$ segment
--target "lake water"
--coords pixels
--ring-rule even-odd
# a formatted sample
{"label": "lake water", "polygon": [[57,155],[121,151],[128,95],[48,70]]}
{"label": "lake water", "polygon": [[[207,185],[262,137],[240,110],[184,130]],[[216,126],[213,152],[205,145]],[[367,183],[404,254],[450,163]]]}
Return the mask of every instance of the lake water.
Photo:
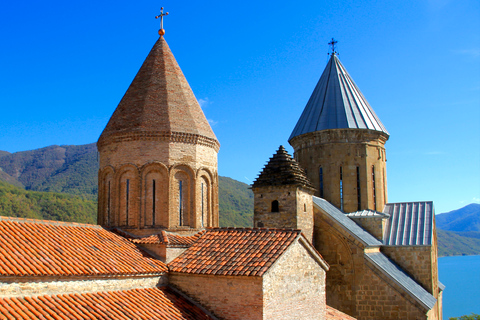
{"label": "lake water", "polygon": [[459,317],[463,315],[472,313],[480,314],[480,256],[454,256],[452,257],[441,257],[438,262],[439,276],[439,280],[447,287],[443,293],[443,319],[447,320],[451,317]]}

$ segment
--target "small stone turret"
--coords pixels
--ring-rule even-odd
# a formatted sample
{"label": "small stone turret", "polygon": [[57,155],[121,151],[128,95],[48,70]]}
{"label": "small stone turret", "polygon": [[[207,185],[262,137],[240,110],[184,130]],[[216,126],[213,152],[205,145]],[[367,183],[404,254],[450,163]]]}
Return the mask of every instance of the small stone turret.
{"label": "small stone turret", "polygon": [[165,230],[189,232],[206,227],[218,227],[218,188],[217,157],[219,143],[193,93],[164,38],[160,36],[144,62],[112,116],[97,142],[100,157],[99,182],[98,224],[109,227],[119,227],[138,236]]}
{"label": "small stone turret", "polygon": [[307,239],[312,242],[313,232],[313,207],[312,196],[315,190],[306,176],[304,171],[298,164],[286,151],[282,145],[269,161],[253,184],[252,189],[254,193],[254,227],[281,228],[286,228],[301,229]]}

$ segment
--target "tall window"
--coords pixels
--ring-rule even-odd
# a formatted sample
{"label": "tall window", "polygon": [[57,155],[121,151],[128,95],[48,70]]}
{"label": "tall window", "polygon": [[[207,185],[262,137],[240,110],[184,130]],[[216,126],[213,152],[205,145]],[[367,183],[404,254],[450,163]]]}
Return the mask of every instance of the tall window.
{"label": "tall window", "polygon": [[111,181],[108,181],[108,187],[107,204],[107,225],[110,226],[111,210]]}
{"label": "tall window", "polygon": [[357,165],[356,169],[357,177],[357,210],[361,210],[361,194],[360,173],[360,169]]}
{"label": "tall window", "polygon": [[201,226],[204,227],[204,184],[202,181],[201,186]]}
{"label": "tall window", "polygon": [[324,190],[323,173],[323,169],[321,166],[319,169],[319,195],[322,199],[324,195]]}
{"label": "tall window", "polygon": [[340,169],[340,208],[342,212],[344,210],[343,195],[343,170],[341,166]]}
{"label": "tall window", "polygon": [[272,201],[271,206],[271,212],[279,212],[279,202],[277,200],[273,200],[275,201]]}
{"label": "tall window", "polygon": [[183,182],[181,179],[179,182],[179,225],[182,226],[183,224]]}
{"label": "tall window", "polygon": [[375,168],[376,167],[372,166],[372,184],[373,198],[374,206],[374,210],[377,210],[376,201],[376,196],[375,179]]}
{"label": "tall window", "polygon": [[387,201],[386,188],[386,180],[385,167],[383,170],[383,188],[384,198],[384,203],[383,201],[384,205]]}
{"label": "tall window", "polygon": [[152,181],[152,225],[156,225],[156,214],[155,216],[156,210],[156,181],[154,178]]}
{"label": "tall window", "polygon": [[126,179],[126,203],[125,201],[126,207],[126,224],[128,227],[129,223],[129,204],[130,186],[130,179]]}

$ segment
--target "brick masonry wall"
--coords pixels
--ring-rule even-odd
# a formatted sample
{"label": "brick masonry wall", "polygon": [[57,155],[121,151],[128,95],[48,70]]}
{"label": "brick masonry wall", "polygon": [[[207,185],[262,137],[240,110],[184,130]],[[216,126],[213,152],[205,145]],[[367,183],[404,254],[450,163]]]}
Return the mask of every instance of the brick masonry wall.
{"label": "brick masonry wall", "polygon": [[[378,248],[366,248],[357,240],[345,231],[319,209],[315,208],[315,229],[314,236],[315,246],[330,266],[327,276],[326,286],[327,304],[360,320],[383,319],[427,319],[425,309],[421,306],[393,281],[382,274],[364,258],[364,251],[379,250]],[[432,315],[428,320],[437,319],[436,315]]]}
{"label": "brick masonry wall", "polygon": [[89,278],[88,280],[77,279],[73,280],[57,278],[35,277],[22,277],[22,282],[17,279],[13,282],[8,282],[0,280],[0,298],[23,297],[28,296],[51,295],[107,291],[122,290],[126,290],[138,288],[152,288],[157,286],[166,285],[168,282],[167,274],[162,276],[122,278],[110,279]]}
{"label": "brick masonry wall", "polygon": [[376,217],[353,217],[355,218],[351,219],[377,239],[381,241],[383,240],[383,236],[385,227],[387,220],[386,218]]}
{"label": "brick masonry wall", "polygon": [[256,320],[263,319],[263,306],[262,283],[262,278],[258,277],[222,276],[211,276],[173,273],[169,273],[169,284],[183,292],[202,305],[220,319],[239,320]]}
{"label": "brick masonry wall", "polygon": [[[301,188],[293,186],[275,186],[254,188],[254,227],[283,228],[288,228],[301,229],[305,236],[311,243],[313,235],[313,208],[312,193],[305,191]],[[276,199],[279,203],[279,212],[271,212],[272,203]]]}
{"label": "brick masonry wall", "polygon": [[301,243],[297,240],[279,259],[269,271],[264,276],[263,290],[264,294],[263,300],[265,301],[264,310],[264,319],[307,319],[325,319],[326,306],[325,285],[325,271],[312,257]]}
{"label": "brick masonry wall", "polygon": [[[196,229],[209,226],[218,226],[218,189],[217,152],[215,148],[200,144],[178,142],[172,143],[166,141],[151,139],[153,140],[137,140],[114,142],[103,145],[100,149],[99,191],[99,206],[98,220],[100,224],[110,226],[119,226],[133,233],[144,234],[140,229],[151,229],[152,234],[159,228],[166,228],[172,230],[183,229],[184,227]],[[180,227],[179,181],[182,180],[183,199],[182,212],[182,222]],[[128,207],[127,203],[127,179],[129,180]],[[153,182],[155,178],[155,196],[153,192]],[[202,201],[202,182],[204,196]]]}
{"label": "brick masonry wall", "polygon": [[[343,195],[343,212],[353,212],[358,210],[357,177],[357,166],[360,170],[360,181],[361,209],[369,209],[381,211],[387,201],[386,164],[385,143],[388,137],[379,131],[355,129],[330,129],[306,134],[293,138],[290,142],[294,149],[294,157],[306,171],[308,177],[318,191],[315,195],[320,196],[319,168],[323,167],[323,182],[324,188],[323,197],[338,208],[341,208],[340,193],[340,166],[342,167]],[[375,195],[376,201],[374,204],[373,195],[372,166],[375,166]]]}

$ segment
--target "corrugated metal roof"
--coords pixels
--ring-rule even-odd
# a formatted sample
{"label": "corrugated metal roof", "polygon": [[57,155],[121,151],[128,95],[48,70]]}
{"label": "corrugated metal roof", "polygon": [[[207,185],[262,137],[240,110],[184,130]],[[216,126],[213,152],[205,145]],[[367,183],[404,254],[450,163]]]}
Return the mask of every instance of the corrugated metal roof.
{"label": "corrugated metal roof", "polygon": [[366,258],[376,266],[386,275],[396,282],[399,285],[404,288],[407,293],[420,303],[427,309],[432,309],[436,303],[436,299],[421,286],[417,283],[411,278],[407,275],[397,266],[389,259],[383,254],[379,252],[372,253],[365,253]]}
{"label": "corrugated metal roof", "polygon": [[383,132],[388,135],[388,132],[344,67],[339,60],[336,55],[333,54],[330,59],[307,104],[289,139],[302,134],[328,129],[354,128],[375,130]]}
{"label": "corrugated metal roof", "polygon": [[358,211],[346,214],[347,216],[351,218],[362,217],[377,217],[388,218],[389,216],[389,215],[384,213],[372,210],[360,210],[362,211]]}
{"label": "corrugated metal roof", "polygon": [[321,209],[326,213],[333,219],[335,220],[346,230],[365,245],[368,246],[379,246],[383,244],[375,238],[369,233],[360,227],[353,221],[349,218],[342,212],[334,206],[324,199],[313,196],[313,201],[314,205]]}
{"label": "corrugated metal roof", "polygon": [[438,280],[438,284],[440,291],[443,291],[444,290],[446,286],[442,283],[439,281]]}
{"label": "corrugated metal roof", "polygon": [[432,245],[433,225],[433,221],[434,211],[433,202],[428,201],[426,202],[392,203],[386,204],[383,212],[390,215],[386,228],[384,236],[384,244],[392,246],[403,246],[426,245]]}

